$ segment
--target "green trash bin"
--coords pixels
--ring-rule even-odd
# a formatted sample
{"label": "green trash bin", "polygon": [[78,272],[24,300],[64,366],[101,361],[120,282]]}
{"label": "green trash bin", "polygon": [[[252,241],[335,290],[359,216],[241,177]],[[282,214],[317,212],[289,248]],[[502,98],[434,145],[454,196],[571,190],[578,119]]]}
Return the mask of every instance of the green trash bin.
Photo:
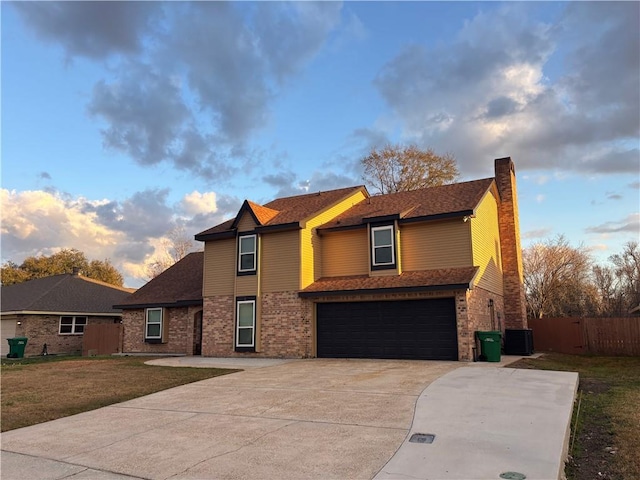
{"label": "green trash bin", "polygon": [[490,362],[500,362],[501,358],[501,338],[502,334],[501,331],[477,331],[476,334],[481,344],[481,359]]}
{"label": "green trash bin", "polygon": [[6,358],[23,358],[25,349],[28,339],[25,337],[16,337],[12,338],[7,339],[10,347],[10,351]]}

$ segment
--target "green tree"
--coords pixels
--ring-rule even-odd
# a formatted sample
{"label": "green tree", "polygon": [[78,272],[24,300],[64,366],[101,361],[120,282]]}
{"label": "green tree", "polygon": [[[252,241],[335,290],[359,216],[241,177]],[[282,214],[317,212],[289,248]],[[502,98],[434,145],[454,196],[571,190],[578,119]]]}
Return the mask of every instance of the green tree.
{"label": "green tree", "polygon": [[450,154],[438,155],[431,149],[422,150],[413,144],[406,146],[388,144],[380,149],[373,148],[361,161],[364,168],[363,180],[369,185],[382,194],[413,190],[453,183],[459,178],[459,172],[455,158]]}
{"label": "green tree", "polygon": [[84,253],[74,249],[64,249],[50,256],[32,256],[25,259],[19,266],[15,262],[9,261],[2,265],[1,274],[2,285],[10,285],[34,279],[55,275],[73,273],[76,269],[84,276],[122,287],[124,280],[122,275],[107,258],[103,261],[95,260],[89,261]]}

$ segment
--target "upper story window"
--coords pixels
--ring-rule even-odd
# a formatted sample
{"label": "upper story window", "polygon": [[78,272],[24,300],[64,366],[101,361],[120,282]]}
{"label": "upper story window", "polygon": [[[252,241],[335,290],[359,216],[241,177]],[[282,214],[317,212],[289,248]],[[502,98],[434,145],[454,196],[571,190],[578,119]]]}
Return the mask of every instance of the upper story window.
{"label": "upper story window", "polygon": [[255,273],[256,269],[257,236],[255,235],[248,235],[239,237],[238,264],[238,273],[247,274]]}
{"label": "upper story window", "polygon": [[145,331],[145,341],[162,341],[163,325],[163,308],[146,308]]}
{"label": "upper story window", "polygon": [[386,226],[372,227],[371,232],[372,264],[372,268],[395,268],[394,227],[391,225]]}
{"label": "upper story window", "polygon": [[85,326],[87,325],[87,316],[60,316],[59,333],[62,334],[74,334],[78,335],[83,334]]}

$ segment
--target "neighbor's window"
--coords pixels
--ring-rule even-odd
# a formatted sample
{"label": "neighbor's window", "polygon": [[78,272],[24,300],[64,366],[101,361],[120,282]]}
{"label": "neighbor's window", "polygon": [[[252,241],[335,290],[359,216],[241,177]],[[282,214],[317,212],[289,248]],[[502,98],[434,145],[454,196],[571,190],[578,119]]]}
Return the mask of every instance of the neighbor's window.
{"label": "neighbor's window", "polygon": [[255,300],[243,300],[237,302],[237,310],[236,343],[236,347],[241,348],[246,347],[250,348],[255,347]]}
{"label": "neighbor's window", "polygon": [[251,273],[256,271],[256,251],[257,239],[256,235],[239,236],[238,273]]}
{"label": "neighbor's window", "polygon": [[85,326],[87,325],[87,316],[60,316],[59,334],[74,334],[78,335],[83,334]]}
{"label": "neighbor's window", "polygon": [[394,249],[394,228],[391,226],[371,227],[372,259],[372,266],[377,267],[393,267],[395,264]]}
{"label": "neighbor's window", "polygon": [[145,334],[145,339],[150,340],[162,340],[162,332],[163,308],[147,308],[146,311]]}

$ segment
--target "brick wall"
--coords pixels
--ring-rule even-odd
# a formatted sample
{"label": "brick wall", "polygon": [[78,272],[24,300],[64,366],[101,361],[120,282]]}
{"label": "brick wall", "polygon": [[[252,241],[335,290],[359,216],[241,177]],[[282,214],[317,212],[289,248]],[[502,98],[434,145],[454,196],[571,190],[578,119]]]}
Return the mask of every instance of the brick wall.
{"label": "brick wall", "polygon": [[260,332],[261,343],[260,348],[262,356],[277,357],[309,358],[312,354],[313,348],[312,342],[314,337],[312,320],[313,316],[313,303],[300,298],[296,292],[276,292],[262,295],[262,306]]}
{"label": "brick wall", "polygon": [[500,194],[500,199],[498,212],[499,216],[500,238],[502,256],[505,312],[504,312],[506,328],[522,329],[527,327],[525,296],[524,292],[522,256],[521,249],[518,207],[515,172],[515,167],[510,157],[495,160],[496,185]]}
{"label": "brick wall", "polygon": [[213,296],[204,298],[202,352],[202,356],[223,357],[228,357],[236,355],[234,348],[234,299],[233,295],[222,295],[220,296]]}
{"label": "brick wall", "polygon": [[145,329],[145,309],[128,309],[123,311],[123,353],[148,353],[193,355],[194,315],[203,308],[199,306],[189,306],[191,307],[165,308],[165,321],[164,328],[168,328],[167,343],[148,343],[144,341]]}
{"label": "brick wall", "polygon": [[[47,344],[47,354],[81,354],[83,335],[58,334],[59,330],[60,315],[18,315],[16,320],[22,324],[16,326],[15,337],[28,337],[25,352],[25,356],[34,356],[41,355],[45,343]],[[109,317],[88,316],[87,320],[88,324],[110,324],[121,321],[119,316]]]}
{"label": "brick wall", "polygon": [[[468,313],[468,317],[467,326],[465,330],[465,351],[467,356],[463,359],[469,361],[473,360],[473,353],[472,348],[476,346],[475,331],[494,331],[499,330],[503,332],[505,328],[504,299],[500,296],[481,288],[476,287],[472,290],[468,291],[466,296]],[[493,300],[493,308],[489,307],[490,300]],[[475,354],[480,355],[479,350]]]}

